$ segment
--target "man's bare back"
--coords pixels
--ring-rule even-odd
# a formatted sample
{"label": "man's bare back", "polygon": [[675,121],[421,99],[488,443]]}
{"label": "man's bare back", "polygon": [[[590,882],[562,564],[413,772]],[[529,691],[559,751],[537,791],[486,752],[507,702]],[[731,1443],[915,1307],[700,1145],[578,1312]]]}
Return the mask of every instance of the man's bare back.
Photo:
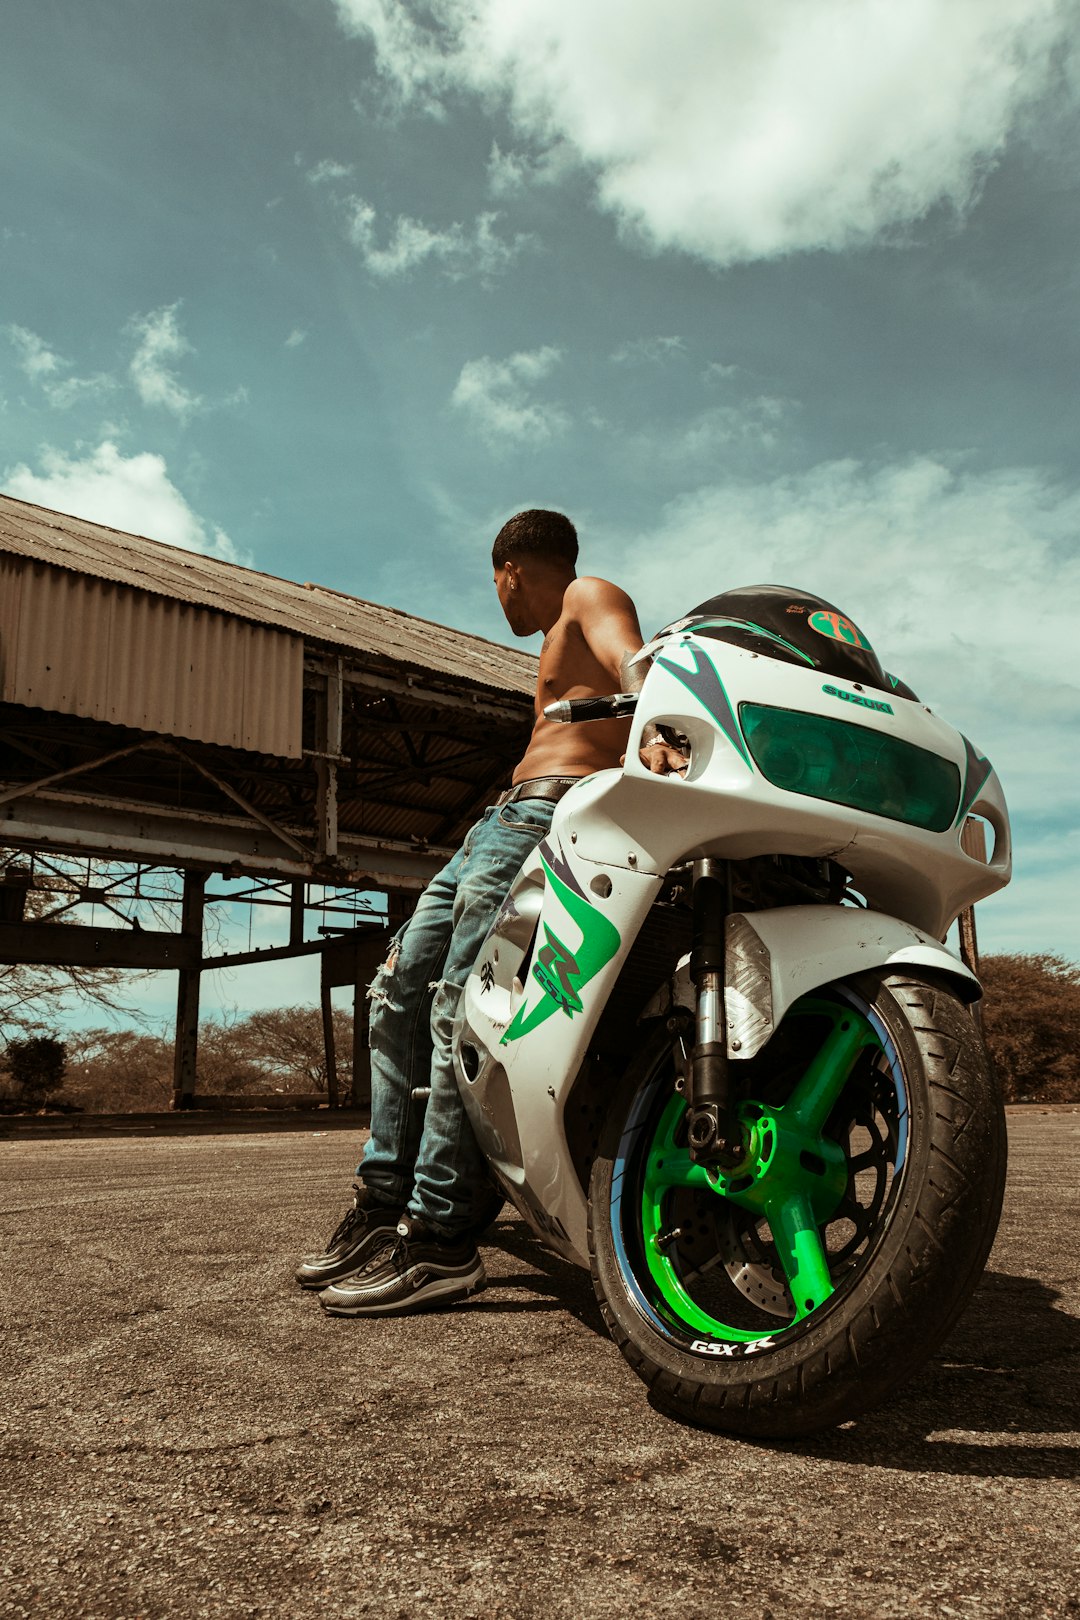
{"label": "man's bare back", "polygon": [[541,650],[535,706],[536,719],[529,745],[512,778],[515,783],[547,776],[580,776],[620,764],[630,730],[628,721],[599,721],[573,726],[549,722],[543,715],[544,706],[558,699],[609,695],[622,689],[621,662],[643,644],[633,601],[617,585],[595,577],[574,578],[564,592],[559,619],[546,632]]}
{"label": "man's bare back", "polygon": [[[544,777],[581,777],[621,763],[629,733],[628,721],[602,721],[576,725],[553,724],[544,718],[544,706],[558,699],[604,696],[639,686],[643,677],[629,665],[643,643],[635,606],[626,592],[609,581],[589,576],[577,578],[574,565],[577,553],[576,531],[563,515],[534,511],[520,514],[502,529],[493,549],[494,583],[507,621],[516,636],[544,633],[538,673],[534,727],[528,748],[513,775],[514,785]],[[687,761],[650,726],[641,750],[641,761],[658,775],[685,769]],[[565,556],[558,548],[504,547],[504,539],[514,531],[539,526],[541,532],[554,523],[557,536],[564,530],[571,543]]]}

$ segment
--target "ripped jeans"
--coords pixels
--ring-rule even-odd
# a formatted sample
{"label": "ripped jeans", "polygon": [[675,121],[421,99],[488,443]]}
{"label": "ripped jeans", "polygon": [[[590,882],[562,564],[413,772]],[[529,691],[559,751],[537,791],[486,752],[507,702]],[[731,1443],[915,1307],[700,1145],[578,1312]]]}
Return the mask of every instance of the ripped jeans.
{"label": "ripped jeans", "polygon": [[[452,1062],[451,1037],[459,998],[490,926],[527,854],[548,831],[555,805],[544,799],[519,799],[499,808],[491,805],[469,831],[460,850],[426,888],[411,918],[395,938],[370,990],[371,1136],[356,1174],[380,1202],[406,1203],[409,1213],[425,1220],[441,1237],[456,1237],[475,1227],[490,1204],[490,1187],[483,1159],[460,1098]],[[412,1088],[431,1086],[427,1102],[411,1099]]]}

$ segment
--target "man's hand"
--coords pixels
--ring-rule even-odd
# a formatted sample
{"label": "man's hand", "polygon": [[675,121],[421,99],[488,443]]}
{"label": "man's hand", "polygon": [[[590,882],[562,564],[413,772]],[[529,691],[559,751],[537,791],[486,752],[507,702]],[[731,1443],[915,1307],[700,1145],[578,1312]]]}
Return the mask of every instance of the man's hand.
{"label": "man's hand", "polygon": [[646,729],[646,738],[638,751],[638,756],[646,769],[653,772],[654,776],[685,776],[690,760],[652,725]]}

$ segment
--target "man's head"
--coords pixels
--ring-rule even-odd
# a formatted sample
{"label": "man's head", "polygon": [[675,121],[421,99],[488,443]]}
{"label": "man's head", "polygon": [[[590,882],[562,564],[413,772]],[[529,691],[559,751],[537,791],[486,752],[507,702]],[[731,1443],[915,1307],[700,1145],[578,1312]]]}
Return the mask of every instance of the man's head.
{"label": "man's head", "polygon": [[576,530],[568,518],[560,513],[539,509],[531,509],[517,514],[502,527],[493,545],[492,556],[495,584],[505,616],[515,634],[525,636],[546,628],[552,606],[575,576],[578,547]]}

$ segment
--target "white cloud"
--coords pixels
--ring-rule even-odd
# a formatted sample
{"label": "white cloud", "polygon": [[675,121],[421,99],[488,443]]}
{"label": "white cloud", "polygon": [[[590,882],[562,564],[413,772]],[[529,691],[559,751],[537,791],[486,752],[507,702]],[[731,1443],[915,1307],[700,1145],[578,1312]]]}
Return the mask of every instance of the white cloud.
{"label": "white cloud", "polygon": [[10,324],[7,328],[8,335],[17,355],[20,368],[31,381],[40,383],[67,368],[69,363],[53,352],[38,335],[28,329],[16,324]]}
{"label": "white cloud", "polygon": [[570,145],[595,179],[599,204],[652,247],[674,247],[722,264],[817,248],[837,249],[894,233],[941,203],[961,212],[970,207],[1019,118],[1051,84],[1076,94],[1077,76],[1054,71],[1076,28],[1077,0],[726,0],[670,0],[663,7],[646,0],[429,0],[419,16],[396,0],[335,0],[345,27],[372,40],[381,75],[403,101],[430,107],[433,99],[464,90],[507,109],[523,142],[542,157],[498,159],[492,172],[496,184],[512,190],[552,147]]}
{"label": "white cloud", "polygon": [[488,184],[492,195],[498,198],[510,197],[525,189],[531,178],[531,163],[519,154],[511,152],[504,153],[497,143],[493,143],[488,162]]}
{"label": "white cloud", "polygon": [[926,456],[875,469],[850,460],[824,464],[800,475],[761,484],[733,479],[703,487],[669,505],[654,531],[629,540],[622,535],[611,540],[620,582],[649,607],[651,628],[728,588],[762,581],[799,586],[832,600],[857,621],[878,650],[884,664],[989,753],[1000,771],[1010,803],[1030,813],[1080,819],[1080,776],[1064,739],[1080,732],[1080,677],[1062,652],[1073,645],[1080,616],[1080,489],[1055,487],[1035,468],[979,473]]}
{"label": "white cloud", "polygon": [[611,360],[616,363],[633,365],[647,363],[658,364],[685,354],[687,345],[681,336],[664,336],[642,337],[625,342],[612,353]]}
{"label": "white cloud", "polygon": [[684,418],[670,411],[653,414],[657,418],[646,428],[618,433],[617,442],[636,468],[668,468],[686,482],[719,465],[731,469],[733,449],[744,458],[733,465],[745,467],[745,456],[777,447],[783,437],[789,450],[794,442],[793,435],[802,406],[798,401],[778,395],[748,393],[731,403],[714,403]]}
{"label": "white cloud", "polygon": [[1008,951],[1057,951],[1080,963],[1080,829],[1074,826],[1065,830],[1023,832],[1014,849],[1014,877],[1011,886],[977,908],[978,941],[981,952]]}
{"label": "white cloud", "polygon": [[306,172],[306,176],[309,182],[316,185],[331,183],[350,178],[354,171],[351,165],[328,159],[323,159]]}
{"label": "white cloud", "polygon": [[487,278],[505,269],[532,239],[524,233],[508,239],[499,236],[494,228],[500,215],[491,211],[479,215],[471,227],[455,223],[444,229],[434,228],[403,215],[393,219],[379,236],[377,212],[362,198],[352,197],[347,200],[347,234],[371,274],[385,280],[405,275],[428,262],[436,263],[450,279],[461,279],[472,273]]}
{"label": "white cloud", "polygon": [[98,373],[88,377],[70,377],[57,382],[45,383],[45,393],[50,405],[57,409],[67,410],[85,400],[98,398],[116,388],[116,379],[107,373]]}
{"label": "white cloud", "polygon": [[343,218],[346,237],[358,250],[368,271],[382,281],[404,276],[426,264],[434,264],[453,281],[474,274],[486,279],[504,270],[533,240],[524,232],[508,237],[500,236],[496,228],[500,215],[494,211],[481,212],[469,226],[456,221],[445,227],[433,226],[404,214],[382,218],[365,198],[345,190],[341,183],[352,177],[352,168],[326,159],[307,172],[311,183],[324,186]]}
{"label": "white cloud", "polygon": [[199,518],[170,479],[162,456],[146,452],[125,457],[110,440],[80,458],[48,446],[41,451],[39,473],[22,463],[6,471],[3,480],[5,491],[16,498],[231,562],[244,561],[222,529],[208,526]]}
{"label": "white cloud", "polygon": [[487,166],[488,187],[493,196],[501,199],[515,196],[530,187],[557,184],[578,166],[578,159],[573,148],[567,142],[559,142],[536,154],[519,151],[502,151],[497,142],[492,145]]}
{"label": "white cloud", "polygon": [[6,330],[17,355],[20,368],[29,380],[41,388],[49,404],[56,409],[67,409],[84,399],[97,397],[115,388],[115,380],[107,374],[99,373],[89,377],[59,377],[60,373],[70,369],[70,363],[51,349],[39,335],[19,325],[11,324]]}
{"label": "white cloud", "polygon": [[138,340],[130,365],[130,375],[143,404],[164,408],[183,421],[202,407],[202,399],[179,382],[171,363],[194,351],[180,330],[177,318],[179,302],[142,316],[133,317],[128,328]]}
{"label": "white cloud", "polygon": [[299,347],[306,341],[308,334],[306,329],[297,328],[293,328],[284,341],[284,346],[291,349]]}
{"label": "white cloud", "polygon": [[693,461],[705,457],[713,457],[725,446],[738,445],[770,448],[776,445],[781,423],[797,408],[794,402],[776,396],[760,395],[746,399],[737,405],[716,406],[702,412],[673,434],[665,448],[669,458],[678,461]]}
{"label": "white cloud", "polygon": [[546,345],[538,350],[516,353],[501,361],[485,357],[465,362],[451,399],[452,405],[464,413],[483,438],[493,445],[515,442],[543,443],[565,430],[569,424],[568,414],[555,404],[535,400],[531,396],[533,387],[550,375],[561,359],[561,350]]}
{"label": "white cloud", "polygon": [[718,361],[711,361],[706,365],[702,374],[702,380],[710,386],[723,385],[732,380],[739,372],[739,366]]}

